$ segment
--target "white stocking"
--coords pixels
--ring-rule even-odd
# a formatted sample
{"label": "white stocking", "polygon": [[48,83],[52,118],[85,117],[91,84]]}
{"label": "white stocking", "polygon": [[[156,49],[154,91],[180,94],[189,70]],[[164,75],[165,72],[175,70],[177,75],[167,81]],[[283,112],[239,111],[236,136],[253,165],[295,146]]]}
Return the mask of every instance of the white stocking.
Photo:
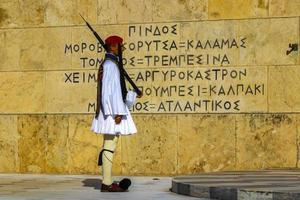
{"label": "white stocking", "polygon": [[[102,166],[103,181],[101,182],[104,183],[106,185],[111,185],[113,181],[112,180],[112,171],[113,157],[113,153],[112,153],[108,151],[103,151],[102,158],[103,165]],[[104,136],[103,149],[107,149],[113,151],[115,151],[119,136],[120,135],[114,135],[104,134]]]}

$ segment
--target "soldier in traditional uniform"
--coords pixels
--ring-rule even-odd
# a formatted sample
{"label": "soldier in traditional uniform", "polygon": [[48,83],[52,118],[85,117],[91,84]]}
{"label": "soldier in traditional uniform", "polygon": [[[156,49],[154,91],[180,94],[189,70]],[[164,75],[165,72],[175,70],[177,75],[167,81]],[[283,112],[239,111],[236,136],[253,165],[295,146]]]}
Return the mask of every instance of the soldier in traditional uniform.
{"label": "soldier in traditional uniform", "polygon": [[[126,88],[125,79],[120,66],[120,52],[123,51],[123,39],[118,36],[111,36],[105,39],[105,44],[109,52],[105,54],[105,58],[100,67],[98,72],[97,103],[96,114],[93,120],[91,128],[92,131],[98,134],[104,134],[103,148],[99,156],[98,165],[102,166],[102,172],[103,178],[101,188],[101,192],[122,192],[127,190],[128,184],[130,185],[130,180],[126,179],[122,180],[123,187],[121,183],[113,183],[112,178],[112,173],[113,155],[120,135],[134,135],[137,131],[135,124],[131,116],[126,100],[128,96],[128,92]],[[143,94],[137,95],[134,91],[134,97],[140,98]]]}

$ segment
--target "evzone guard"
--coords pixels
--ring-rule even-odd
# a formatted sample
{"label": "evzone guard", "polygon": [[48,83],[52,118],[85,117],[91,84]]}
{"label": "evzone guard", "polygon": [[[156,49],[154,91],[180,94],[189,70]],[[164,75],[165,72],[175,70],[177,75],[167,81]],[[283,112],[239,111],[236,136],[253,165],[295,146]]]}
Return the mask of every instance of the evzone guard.
{"label": "evzone guard", "polygon": [[110,36],[105,40],[105,44],[108,49],[108,53],[105,54],[105,58],[103,63],[100,67],[98,73],[98,85],[96,114],[93,120],[91,129],[96,133],[104,134],[103,148],[99,156],[98,165],[102,166],[103,177],[101,189],[102,192],[122,192],[127,190],[131,183],[130,179],[125,178],[118,183],[113,183],[112,178],[112,172],[113,154],[116,148],[118,140],[120,135],[131,135],[136,133],[137,131],[136,127],[132,118],[128,107],[132,105],[136,97],[140,98],[142,96],[132,91],[127,91],[125,82],[125,78],[122,72],[123,70],[120,65],[120,54],[122,50],[122,46],[123,38],[116,36]]}
{"label": "evzone guard", "polygon": [[[130,113],[129,109],[134,103],[136,98],[142,98],[142,93],[131,79],[123,67],[122,58],[122,53],[124,49],[123,44],[123,39],[116,35],[107,37],[104,42],[100,37],[83,18],[89,28],[106,51],[105,58],[99,67],[97,81],[97,101],[96,112],[92,122],[91,130],[97,134],[103,134],[103,147],[98,159],[98,165],[102,167],[102,172],[103,178],[101,188],[101,192],[126,192],[131,184],[130,179],[126,178],[122,179],[119,183],[114,183],[112,180],[112,173],[113,155],[117,145],[120,136],[131,135],[135,134],[137,131],[136,127]],[[128,91],[126,87],[125,77],[134,89],[134,91]]]}

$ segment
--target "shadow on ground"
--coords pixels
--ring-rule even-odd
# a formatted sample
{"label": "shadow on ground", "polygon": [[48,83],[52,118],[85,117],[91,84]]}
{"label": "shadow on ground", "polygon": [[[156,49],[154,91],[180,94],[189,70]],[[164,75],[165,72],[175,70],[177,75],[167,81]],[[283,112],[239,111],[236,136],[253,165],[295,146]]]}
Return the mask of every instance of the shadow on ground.
{"label": "shadow on ground", "polygon": [[99,189],[101,188],[102,180],[100,179],[86,179],[82,181],[84,187],[93,187],[95,189]]}

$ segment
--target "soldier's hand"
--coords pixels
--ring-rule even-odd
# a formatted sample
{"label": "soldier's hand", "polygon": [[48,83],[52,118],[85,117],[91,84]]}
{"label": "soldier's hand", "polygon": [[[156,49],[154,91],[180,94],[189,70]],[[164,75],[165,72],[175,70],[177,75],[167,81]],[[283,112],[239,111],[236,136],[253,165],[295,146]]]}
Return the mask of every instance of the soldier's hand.
{"label": "soldier's hand", "polygon": [[122,115],[117,115],[115,118],[115,122],[116,124],[120,124],[122,119]]}
{"label": "soldier's hand", "polygon": [[141,98],[143,95],[142,91],[140,95],[137,95],[137,98]]}

